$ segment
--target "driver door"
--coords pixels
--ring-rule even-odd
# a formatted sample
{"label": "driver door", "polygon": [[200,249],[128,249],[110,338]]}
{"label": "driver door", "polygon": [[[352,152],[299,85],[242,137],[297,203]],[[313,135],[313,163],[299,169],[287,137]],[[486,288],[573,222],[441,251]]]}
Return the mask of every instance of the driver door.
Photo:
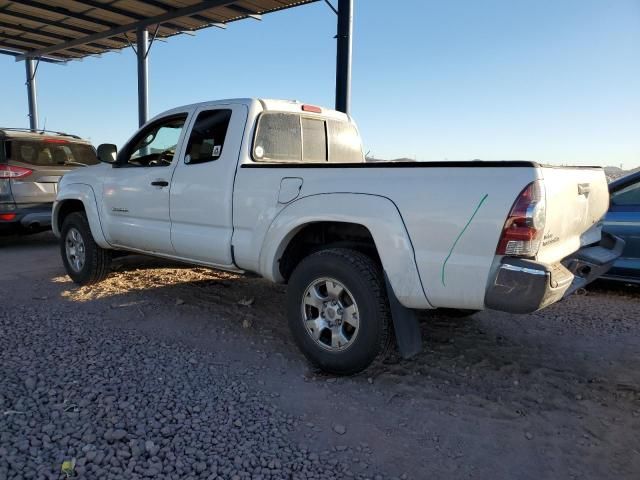
{"label": "driver door", "polygon": [[146,126],[137,133],[118,154],[118,160],[105,176],[103,187],[102,215],[104,232],[109,243],[113,245],[147,252],[173,255],[175,253],[171,241],[171,225],[169,211],[169,195],[171,180],[176,163],[182,152],[176,151],[181,148],[188,112],[175,113],[157,120]]}

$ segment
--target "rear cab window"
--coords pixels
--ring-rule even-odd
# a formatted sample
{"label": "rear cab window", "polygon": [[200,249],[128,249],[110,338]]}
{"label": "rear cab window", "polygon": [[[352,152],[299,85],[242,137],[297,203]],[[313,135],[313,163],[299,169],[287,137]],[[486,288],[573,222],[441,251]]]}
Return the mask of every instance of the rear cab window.
{"label": "rear cab window", "polygon": [[338,163],[364,162],[364,157],[360,137],[354,125],[347,122],[332,120],[328,120],[327,125],[330,155],[330,161]]}
{"label": "rear cab window", "polygon": [[5,146],[5,151],[6,159],[11,162],[17,162],[33,166],[49,167],[70,166],[84,166],[95,165],[99,163],[94,149],[91,145],[83,143],[75,143],[71,141],[60,139],[28,139],[15,139],[7,140]]}
{"label": "rear cab window", "polygon": [[363,163],[364,159],[360,137],[354,125],[350,122],[294,113],[276,112],[264,112],[259,117],[253,144],[252,154],[254,161],[258,162],[339,163]]}

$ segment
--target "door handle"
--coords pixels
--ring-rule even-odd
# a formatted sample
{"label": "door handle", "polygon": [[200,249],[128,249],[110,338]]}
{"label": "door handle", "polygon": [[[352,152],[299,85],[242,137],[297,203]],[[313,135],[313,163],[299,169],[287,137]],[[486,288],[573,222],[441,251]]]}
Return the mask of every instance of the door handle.
{"label": "door handle", "polygon": [[151,184],[153,186],[163,187],[167,187],[169,185],[168,181],[162,180],[154,180],[156,181],[152,181]]}

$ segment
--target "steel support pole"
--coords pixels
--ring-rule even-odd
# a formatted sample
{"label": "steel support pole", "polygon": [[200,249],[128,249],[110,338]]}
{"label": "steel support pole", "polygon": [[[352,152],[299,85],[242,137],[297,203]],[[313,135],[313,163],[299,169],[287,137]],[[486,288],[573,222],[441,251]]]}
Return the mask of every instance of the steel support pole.
{"label": "steel support pole", "polygon": [[26,75],[26,81],[28,97],[29,119],[29,125],[31,130],[37,130],[38,126],[37,96],[36,88],[35,69],[35,60],[32,58],[25,59]]}
{"label": "steel support pole", "polygon": [[336,95],[335,102],[336,110],[349,114],[350,108],[351,86],[352,54],[353,9],[353,0],[338,0],[337,38],[336,75]]}
{"label": "steel support pole", "polygon": [[137,30],[137,39],[136,43],[138,82],[138,103],[139,125],[140,127],[148,120],[148,51],[149,47],[148,40],[148,32],[145,27]]}

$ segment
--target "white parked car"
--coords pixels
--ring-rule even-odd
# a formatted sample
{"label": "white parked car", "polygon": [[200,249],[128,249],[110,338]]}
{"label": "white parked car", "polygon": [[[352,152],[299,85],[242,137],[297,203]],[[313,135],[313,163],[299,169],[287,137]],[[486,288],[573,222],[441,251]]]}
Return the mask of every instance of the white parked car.
{"label": "white parked car", "polygon": [[394,327],[401,353],[407,357],[421,349],[420,333],[413,310],[440,308],[479,310],[489,308],[518,313],[532,312],[554,303],[605,272],[619,254],[623,243],[614,237],[601,235],[600,222],[608,207],[607,183],[602,169],[548,167],[525,161],[366,163],[357,129],[351,118],[342,113],[292,101],[253,99],[233,99],[183,106],[158,115],[139,130],[118,153],[114,145],[100,145],[97,153],[103,164],[73,171],[62,178],[53,210],[53,230],[60,238],[62,259],[70,277],[79,284],[95,283],[107,276],[113,250],[137,252],[237,272],[255,272],[275,282],[288,283],[287,310],[291,331],[299,347],[314,364],[333,373],[350,374],[366,368],[388,345]]}

